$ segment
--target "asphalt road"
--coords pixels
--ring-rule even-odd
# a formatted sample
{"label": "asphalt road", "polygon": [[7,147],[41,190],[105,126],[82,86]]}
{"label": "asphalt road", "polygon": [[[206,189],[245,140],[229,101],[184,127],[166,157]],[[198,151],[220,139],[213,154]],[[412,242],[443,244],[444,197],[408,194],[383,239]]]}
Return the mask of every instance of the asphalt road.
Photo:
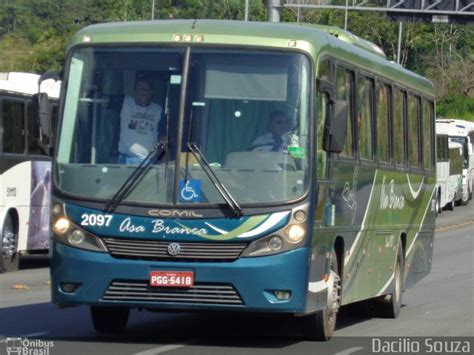
{"label": "asphalt road", "polygon": [[[474,351],[474,205],[470,205],[441,213],[438,219],[432,273],[415,286],[404,293],[402,310],[398,320],[378,319],[358,315],[353,308],[346,308],[339,316],[335,336],[329,343],[314,343],[305,341],[301,338],[298,324],[291,317],[236,314],[221,314],[155,313],[132,311],[126,333],[116,336],[100,336],[93,332],[87,307],[59,309],[50,302],[48,268],[27,269],[0,275],[0,354],[6,354],[7,337],[19,337],[28,339],[24,344],[30,349],[45,349],[49,346],[49,352],[43,354],[134,354],[147,355],[164,353],[177,354],[293,354],[370,354],[387,339],[394,343],[391,353],[398,349],[421,353],[441,347],[444,351],[454,349]],[[428,340],[420,337],[457,337],[452,338]]]}

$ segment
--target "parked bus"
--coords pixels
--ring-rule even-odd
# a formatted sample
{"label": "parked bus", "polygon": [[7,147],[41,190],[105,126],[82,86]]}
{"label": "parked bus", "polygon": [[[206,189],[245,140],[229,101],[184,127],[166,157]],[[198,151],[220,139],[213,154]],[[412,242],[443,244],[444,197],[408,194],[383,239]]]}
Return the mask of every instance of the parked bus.
{"label": "parked bus", "polygon": [[[51,275],[52,301],[60,306],[89,305],[95,329],[100,332],[115,331],[125,328],[130,309],[288,313],[297,316],[308,339],[328,339],[333,333],[340,306],[369,299],[379,316],[398,317],[403,291],[431,272],[435,218],[434,90],[430,81],[388,61],[379,47],[334,27],[226,21],[186,20],[93,25],[78,32],[68,46],[60,111],[59,136],[53,162],[52,219],[53,230]],[[141,163],[121,164],[117,149],[122,129],[154,127],[146,124],[148,111],[132,99],[136,84],[145,77],[151,83],[154,105],[161,107],[163,112],[156,142]],[[268,134],[269,117],[277,112],[286,131],[282,150],[253,149],[258,137]],[[126,100],[136,107],[136,121],[120,126]]]}
{"label": "parked bus", "polygon": [[453,210],[455,206],[455,202],[461,198],[462,192],[462,167],[463,161],[461,151],[462,153],[462,144],[455,142],[449,140],[449,136],[445,133],[437,132],[437,173],[436,196],[436,209],[437,213],[441,213],[443,209]]}
{"label": "parked bus", "polygon": [[472,143],[471,139],[474,134],[474,128],[470,122],[459,120],[437,119],[436,123],[437,131],[447,132],[450,142],[455,142],[461,145],[460,153],[461,155],[461,164],[462,170],[461,174],[462,178],[462,192],[456,200],[457,204],[467,205],[472,197],[472,192],[474,185],[474,154],[472,150]]}
{"label": "parked bus", "polygon": [[[1,145],[0,160],[1,164],[0,179],[0,220],[2,224],[0,243],[0,273],[17,267],[21,255],[40,253],[47,253],[49,245],[50,233],[49,225],[51,160],[46,151],[45,137],[49,132],[40,132],[37,116],[32,107],[32,96],[38,93],[38,80],[40,76],[35,74],[11,72],[12,73],[0,73],[0,119],[2,126],[0,137]],[[42,82],[41,92],[48,94],[52,101],[50,117],[57,116],[57,102],[60,85],[51,80]]]}

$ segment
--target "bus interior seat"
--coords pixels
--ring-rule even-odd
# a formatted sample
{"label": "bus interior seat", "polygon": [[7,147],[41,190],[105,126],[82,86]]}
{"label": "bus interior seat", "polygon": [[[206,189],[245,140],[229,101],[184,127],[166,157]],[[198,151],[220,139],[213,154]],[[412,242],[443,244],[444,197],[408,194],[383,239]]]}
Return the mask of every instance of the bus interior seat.
{"label": "bus interior seat", "polygon": [[263,151],[261,152],[232,152],[227,155],[225,161],[225,168],[240,170],[279,171],[283,170],[290,171],[297,171],[297,166],[294,159],[290,155],[279,152],[267,152]]}

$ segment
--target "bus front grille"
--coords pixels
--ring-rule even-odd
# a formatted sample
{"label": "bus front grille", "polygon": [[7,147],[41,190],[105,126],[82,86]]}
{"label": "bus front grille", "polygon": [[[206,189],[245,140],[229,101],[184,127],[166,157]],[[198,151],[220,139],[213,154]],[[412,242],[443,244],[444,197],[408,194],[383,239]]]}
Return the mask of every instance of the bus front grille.
{"label": "bus front grille", "polygon": [[173,260],[180,261],[184,260],[215,261],[231,261],[236,260],[247,246],[246,243],[203,243],[179,242],[180,252],[175,256],[171,256],[168,252],[168,246],[173,242],[168,242],[148,240],[142,240],[115,238],[104,238],[103,240],[112,256],[119,258],[127,258],[149,260],[165,260],[169,261]]}
{"label": "bus front grille", "polygon": [[149,286],[148,282],[140,281],[135,281],[115,280],[110,285],[103,296],[103,300],[108,301],[152,302],[160,302],[198,304],[233,305],[243,305],[241,298],[232,285],[226,284],[196,284],[189,288],[158,288]]}

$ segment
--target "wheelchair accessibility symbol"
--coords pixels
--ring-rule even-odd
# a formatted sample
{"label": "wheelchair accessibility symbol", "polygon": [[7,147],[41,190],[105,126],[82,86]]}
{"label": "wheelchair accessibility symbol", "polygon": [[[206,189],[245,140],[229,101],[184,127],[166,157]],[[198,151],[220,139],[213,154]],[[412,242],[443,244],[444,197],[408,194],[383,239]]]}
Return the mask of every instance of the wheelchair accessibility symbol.
{"label": "wheelchair accessibility symbol", "polygon": [[201,180],[179,180],[179,189],[180,193],[179,200],[181,202],[201,202]]}

